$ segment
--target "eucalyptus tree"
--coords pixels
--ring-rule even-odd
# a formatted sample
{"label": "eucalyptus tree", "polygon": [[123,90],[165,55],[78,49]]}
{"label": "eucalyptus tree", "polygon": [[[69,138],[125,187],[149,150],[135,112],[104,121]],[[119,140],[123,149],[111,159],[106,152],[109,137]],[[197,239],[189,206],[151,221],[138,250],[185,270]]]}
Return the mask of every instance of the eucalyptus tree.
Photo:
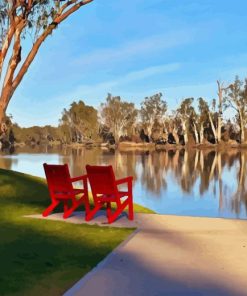
{"label": "eucalyptus tree", "polygon": [[247,80],[245,80],[245,84],[243,88],[242,89],[243,83],[239,78],[240,77],[236,76],[234,83],[230,84],[227,90],[226,95],[224,99],[224,107],[227,108],[229,107],[235,110],[237,114],[236,117],[237,122],[239,126],[240,132],[240,142],[244,144],[245,138],[245,126],[247,122]]}
{"label": "eucalyptus tree", "polygon": [[[215,143],[218,143],[218,130],[217,128],[218,112],[215,112],[216,106],[216,101],[217,100],[213,99],[210,106],[206,100],[204,98],[200,97],[199,99],[198,97],[198,109],[199,111],[197,119],[197,124],[200,136],[200,143],[202,143],[204,139],[204,129],[210,126],[212,131]],[[221,120],[220,122],[220,127],[221,125]]]}
{"label": "eucalyptus tree", "polygon": [[112,132],[116,142],[118,142],[121,135],[123,135],[127,129],[129,129],[135,123],[138,113],[136,109],[134,104],[124,101],[122,101],[120,96],[113,96],[109,93],[106,99],[106,102],[101,104],[100,116],[102,123],[106,125],[110,130]]}
{"label": "eucalyptus tree", "polygon": [[223,114],[223,105],[224,95],[227,91],[229,87],[224,87],[224,83],[217,80],[218,92],[218,100],[219,98],[218,107],[218,119],[217,134],[217,138],[219,143],[221,140],[221,134],[222,124],[223,118],[222,120]]}
{"label": "eucalyptus tree", "polygon": [[[0,3],[0,123],[3,122],[7,107],[16,89],[21,82],[37,54],[41,45],[45,40],[58,26],[61,23],[72,14],[83,6],[93,1],[94,0],[1,0]],[[25,41],[25,36],[31,36],[32,44],[24,57],[22,50]]]}
{"label": "eucalyptus tree", "polygon": [[167,110],[167,104],[165,101],[161,99],[162,97],[162,93],[158,93],[152,96],[148,97],[147,97],[142,101],[141,106],[140,114],[142,122],[146,129],[149,137],[151,137],[153,127],[156,121],[159,124],[163,124],[165,118],[165,114]]}
{"label": "eucalyptus tree", "polygon": [[167,139],[166,139],[168,142],[168,138],[169,134],[171,134],[176,144],[179,144],[179,136],[180,120],[177,115],[175,111],[172,111],[172,114],[167,116],[166,117],[164,121],[164,130],[165,130],[167,135]]}
{"label": "eucalyptus tree", "polygon": [[206,100],[201,97],[199,98],[198,99],[198,109],[197,124],[198,129],[197,129],[199,136],[199,142],[202,143],[203,143],[204,139],[204,129],[208,126],[209,122],[209,112],[210,114],[209,106]]}
{"label": "eucalyptus tree", "polygon": [[193,122],[195,115],[195,110],[192,104],[193,104],[194,98],[187,98],[183,100],[180,105],[177,109],[177,114],[181,121],[182,130],[183,130],[184,140],[185,146],[188,142],[188,136],[190,128],[191,122]]}
{"label": "eucalyptus tree", "polygon": [[71,136],[76,141],[81,140],[84,138],[95,138],[97,134],[99,125],[98,124],[98,117],[97,110],[92,107],[87,105],[81,100],[78,102],[73,102],[68,110],[64,108],[60,122],[60,127],[64,126],[66,131],[67,127]]}

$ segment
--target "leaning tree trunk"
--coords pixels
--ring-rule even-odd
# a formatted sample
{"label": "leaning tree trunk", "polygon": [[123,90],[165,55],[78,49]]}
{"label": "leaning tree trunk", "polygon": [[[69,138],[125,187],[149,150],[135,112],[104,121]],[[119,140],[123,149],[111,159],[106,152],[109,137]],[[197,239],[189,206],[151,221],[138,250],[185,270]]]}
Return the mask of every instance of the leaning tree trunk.
{"label": "leaning tree trunk", "polygon": [[199,137],[196,125],[194,122],[193,126],[194,130],[195,140],[196,144],[199,144]]}
{"label": "leaning tree trunk", "polygon": [[188,142],[188,135],[186,126],[186,122],[184,121],[182,121],[182,126],[184,134],[184,140],[185,146]]}
{"label": "leaning tree trunk", "polygon": [[171,133],[177,145],[178,143],[179,145],[179,138],[177,128],[173,127],[169,125],[169,129],[168,133]]}
{"label": "leaning tree trunk", "polygon": [[204,137],[204,130],[203,123],[200,127],[200,143],[203,143]]}
{"label": "leaning tree trunk", "polygon": [[5,112],[4,108],[0,105],[0,135],[5,133],[5,124],[4,122]]}
{"label": "leaning tree trunk", "polygon": [[217,80],[218,90],[219,106],[218,119],[218,123],[217,134],[218,142],[221,142],[221,136],[222,120],[222,113],[223,115],[222,109],[223,93],[224,90],[222,86],[224,85],[222,84]]}
{"label": "leaning tree trunk", "polygon": [[[222,116],[220,113],[218,116],[218,123],[217,136],[218,142],[221,142],[221,134],[222,120]],[[220,110],[219,113],[221,112]]]}
{"label": "leaning tree trunk", "polygon": [[241,114],[241,112],[239,112],[240,124],[240,143],[244,143],[245,139],[244,130],[244,122],[243,118]]}
{"label": "leaning tree trunk", "polygon": [[210,112],[209,114],[209,118],[211,126],[215,140],[215,143],[218,143],[218,138],[215,126],[214,125]]}
{"label": "leaning tree trunk", "polygon": [[172,134],[174,139],[177,145],[178,143],[179,145],[179,137],[177,133],[178,132],[173,131]]}

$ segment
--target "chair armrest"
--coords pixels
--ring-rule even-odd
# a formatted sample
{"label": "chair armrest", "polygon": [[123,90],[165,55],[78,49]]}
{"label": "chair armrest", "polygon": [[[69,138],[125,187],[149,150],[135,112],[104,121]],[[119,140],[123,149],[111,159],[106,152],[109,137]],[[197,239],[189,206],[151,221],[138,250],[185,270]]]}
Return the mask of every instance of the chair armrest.
{"label": "chair armrest", "polygon": [[133,179],[133,177],[131,176],[117,180],[116,181],[116,185],[123,184],[121,183],[131,182]]}
{"label": "chair armrest", "polygon": [[74,182],[82,180],[83,181],[87,180],[87,175],[82,175],[84,176],[73,177],[75,178],[70,178],[71,182]]}
{"label": "chair armrest", "polygon": [[83,176],[73,177],[75,178],[70,178],[71,182],[73,182],[82,181],[83,183],[83,189],[85,193],[85,194],[87,197],[88,199],[88,190],[87,179],[87,175],[81,175]]}

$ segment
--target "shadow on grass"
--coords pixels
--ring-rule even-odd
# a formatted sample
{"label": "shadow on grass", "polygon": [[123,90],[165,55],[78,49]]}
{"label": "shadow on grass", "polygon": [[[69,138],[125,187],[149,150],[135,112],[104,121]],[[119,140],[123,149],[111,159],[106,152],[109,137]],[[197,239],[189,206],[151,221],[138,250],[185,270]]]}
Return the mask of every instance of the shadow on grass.
{"label": "shadow on grass", "polygon": [[48,188],[44,179],[27,175],[22,173],[16,172],[0,169],[0,184],[1,192],[0,201],[3,202],[7,201],[11,203],[31,205],[44,206],[46,205],[49,198]]}
{"label": "shadow on grass", "polygon": [[16,172],[0,169],[0,265],[0,295],[60,295],[105,257],[110,252],[132,232],[132,230],[107,228],[103,229],[95,226],[83,225],[73,225],[60,222],[40,220],[33,220],[21,217],[26,214],[40,213],[49,204],[50,200],[45,180],[39,178]]}
{"label": "shadow on grass", "polygon": [[28,290],[33,296],[43,286],[41,292],[37,295],[59,295],[71,286],[74,282],[78,280],[98,263],[124,239],[132,232],[132,230],[112,229],[99,229],[98,227],[85,225],[68,225],[61,222],[49,221],[33,221],[26,223],[23,219],[24,225],[12,223],[6,224],[0,230],[1,241],[0,246],[1,267],[0,272],[0,295],[12,294],[16,293],[20,295],[28,295]]}

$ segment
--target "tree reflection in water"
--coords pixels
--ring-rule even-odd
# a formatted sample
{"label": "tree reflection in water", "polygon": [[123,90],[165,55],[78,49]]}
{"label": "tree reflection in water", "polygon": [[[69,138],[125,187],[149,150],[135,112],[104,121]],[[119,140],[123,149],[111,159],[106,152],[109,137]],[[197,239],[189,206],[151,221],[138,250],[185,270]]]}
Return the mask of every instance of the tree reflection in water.
{"label": "tree reflection in water", "polygon": [[[235,217],[246,218],[247,206],[247,194],[246,159],[247,151],[243,150],[232,149],[227,151],[186,149],[174,149],[158,151],[125,151],[103,150],[99,148],[86,149],[66,148],[36,147],[30,148],[24,147],[16,150],[13,155],[4,152],[0,158],[0,167],[6,169],[13,169],[36,175],[41,174],[34,169],[36,165],[41,167],[44,162],[52,163],[68,163],[73,176],[85,174],[85,164],[104,165],[112,165],[118,178],[132,175],[134,179],[134,194],[137,202],[150,207],[160,213],[211,216]],[[28,162],[33,163],[29,167]]]}

